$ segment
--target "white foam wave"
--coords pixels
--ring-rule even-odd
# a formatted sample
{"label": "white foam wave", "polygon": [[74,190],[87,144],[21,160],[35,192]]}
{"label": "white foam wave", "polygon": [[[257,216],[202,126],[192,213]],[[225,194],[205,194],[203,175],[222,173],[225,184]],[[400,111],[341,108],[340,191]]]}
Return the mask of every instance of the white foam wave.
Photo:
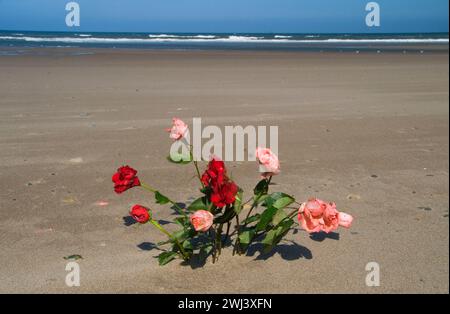
{"label": "white foam wave", "polygon": [[292,38],[292,36],[284,35],[275,35],[274,38],[279,39],[285,39]]}
{"label": "white foam wave", "polygon": [[217,37],[211,38],[197,37],[199,36],[208,36],[206,35],[199,35],[196,37],[191,35],[192,38],[182,38],[178,37],[174,38],[170,37],[136,38],[125,38],[87,37],[40,37],[18,36],[0,36],[0,40],[7,40],[31,42],[51,42],[74,43],[140,43],[163,42],[230,42],[243,43],[247,42],[260,43],[364,43],[445,43],[449,43],[449,38],[436,38],[438,39],[428,38],[378,39],[301,39],[297,40],[284,38],[270,39],[262,37],[246,36],[240,36],[234,35],[226,37]]}
{"label": "white foam wave", "polygon": [[202,39],[213,39],[217,37],[213,35],[177,35],[159,34],[151,34],[147,36],[151,38],[165,38],[184,39],[193,39],[197,38]]}

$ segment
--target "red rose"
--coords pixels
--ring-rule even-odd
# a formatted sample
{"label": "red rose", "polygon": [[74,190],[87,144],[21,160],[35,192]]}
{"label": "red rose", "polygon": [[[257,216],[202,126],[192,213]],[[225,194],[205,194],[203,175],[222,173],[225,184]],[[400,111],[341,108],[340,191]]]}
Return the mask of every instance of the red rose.
{"label": "red rose", "polygon": [[225,166],[223,161],[214,158],[208,163],[208,168],[204,173],[201,178],[202,183],[206,186],[208,186],[216,184],[221,184],[227,179]]}
{"label": "red rose", "polygon": [[217,207],[220,208],[230,204],[234,203],[236,195],[238,191],[238,186],[228,178],[224,162],[218,159],[214,158],[208,163],[208,169],[204,173],[201,178],[202,183],[211,190],[210,198],[211,202]]}
{"label": "red rose", "polygon": [[211,201],[216,207],[220,208],[230,204],[234,203],[235,199],[235,197],[238,191],[238,187],[234,182],[230,181],[227,182],[221,185],[218,184],[212,187]]}
{"label": "red rose", "polygon": [[147,222],[150,218],[149,210],[147,208],[140,205],[134,205],[131,210],[130,213],[133,219],[142,224]]}
{"label": "red rose", "polygon": [[138,177],[136,176],[137,172],[136,170],[128,166],[121,166],[117,171],[112,177],[112,181],[114,182],[114,188],[115,192],[119,194],[135,186],[140,186],[140,182]]}

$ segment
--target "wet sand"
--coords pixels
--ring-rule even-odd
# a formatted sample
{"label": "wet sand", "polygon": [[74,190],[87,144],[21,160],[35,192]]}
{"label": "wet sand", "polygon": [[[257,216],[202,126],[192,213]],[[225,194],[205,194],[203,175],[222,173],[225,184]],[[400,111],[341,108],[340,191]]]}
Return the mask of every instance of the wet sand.
{"label": "wet sand", "polygon": [[[34,49],[23,55],[0,57],[0,286],[0,292],[103,292],[202,293],[260,292],[295,293],[337,292],[378,293],[448,293],[449,246],[448,189],[449,74],[448,51],[429,53],[342,53],[195,51],[151,51],[80,49]],[[155,258],[160,252],[151,245],[165,238],[150,226],[125,226],[123,218],[134,203],[151,206],[157,219],[171,220],[173,211],[154,204],[152,196],[135,188],[119,196],[113,193],[111,175],[119,165],[128,164],[138,169],[142,179],[181,202],[197,195],[193,167],[173,165],[166,160],[171,143],[165,130],[174,115],[192,124],[192,117],[201,117],[204,125],[271,125],[279,125],[279,153],[283,169],[271,189],[292,193],[300,200],[314,196],[337,203],[338,208],[356,216],[353,228],[325,236],[310,236],[301,229],[291,234],[270,256],[261,255],[258,247],[253,247],[248,256],[231,257],[231,249],[226,249],[217,264],[185,266],[176,261],[160,268]],[[227,163],[237,183],[248,192],[258,179],[257,166],[252,162]],[[67,287],[64,255],[81,254],[81,287]],[[378,262],[381,272],[380,287],[366,287],[367,262]]]}

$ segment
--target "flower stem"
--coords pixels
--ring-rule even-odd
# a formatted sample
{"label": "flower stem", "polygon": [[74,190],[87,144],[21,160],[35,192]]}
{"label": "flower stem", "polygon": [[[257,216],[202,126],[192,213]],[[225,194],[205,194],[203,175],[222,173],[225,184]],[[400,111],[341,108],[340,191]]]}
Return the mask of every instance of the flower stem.
{"label": "flower stem", "polygon": [[[178,213],[179,214],[185,217],[187,216],[186,214],[180,206],[175,202],[168,198],[167,197],[168,202],[174,206],[174,207]],[[141,183],[141,187],[148,191],[152,192],[152,193],[156,194],[158,191],[149,185],[145,183]]]}
{"label": "flower stem", "polygon": [[240,256],[240,252],[239,248],[240,244],[239,238],[240,234],[240,228],[239,215],[236,215],[236,229],[237,235],[235,243],[233,250],[233,256],[237,251]]}
{"label": "flower stem", "polygon": [[184,260],[187,260],[188,256],[185,251],[184,249],[177,239],[163,227],[156,221],[152,219],[150,221],[154,226],[171,239],[172,239],[179,248],[181,253]]}
{"label": "flower stem", "polygon": [[198,178],[202,186],[203,189],[204,187],[204,185],[201,179],[201,175],[198,167],[198,163],[197,160],[194,160],[193,153],[193,147],[192,145],[188,145],[190,146],[190,156],[193,161],[193,163],[195,167],[197,175]]}
{"label": "flower stem", "polygon": [[[258,204],[259,199],[262,197],[263,193],[259,193],[254,200],[252,206],[248,212],[246,216],[245,221],[249,218],[252,211]],[[271,183],[272,176],[270,176],[267,180],[267,184],[269,187],[270,181]],[[245,227],[247,224],[248,223],[245,223]]]}

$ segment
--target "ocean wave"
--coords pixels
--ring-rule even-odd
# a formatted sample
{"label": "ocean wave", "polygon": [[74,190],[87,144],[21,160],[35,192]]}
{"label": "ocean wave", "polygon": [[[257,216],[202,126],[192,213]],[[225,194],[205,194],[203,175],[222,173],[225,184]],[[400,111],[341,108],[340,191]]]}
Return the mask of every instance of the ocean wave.
{"label": "ocean wave", "polygon": [[183,39],[197,39],[195,38],[204,39],[213,39],[217,37],[214,35],[177,35],[159,34],[151,34],[147,36],[150,38],[164,38]]}
{"label": "ocean wave", "polygon": [[[244,36],[232,35],[225,37],[204,37],[209,35],[197,35],[186,37],[160,37],[138,38],[129,38],[125,37],[119,38],[97,37],[42,37],[20,36],[0,36],[0,40],[7,41],[43,42],[76,43],[129,43],[127,44],[138,43],[167,42],[224,42],[243,43],[247,42],[258,43],[313,43],[317,44],[322,43],[395,43],[449,43],[449,38],[401,38],[369,39],[343,39],[339,38],[319,39],[307,39],[269,38],[250,36]],[[158,37],[163,35],[154,35]],[[166,35],[169,36],[176,36],[174,35]]]}
{"label": "ocean wave", "polygon": [[284,35],[275,35],[274,38],[279,39],[285,39],[292,38],[292,36]]}

